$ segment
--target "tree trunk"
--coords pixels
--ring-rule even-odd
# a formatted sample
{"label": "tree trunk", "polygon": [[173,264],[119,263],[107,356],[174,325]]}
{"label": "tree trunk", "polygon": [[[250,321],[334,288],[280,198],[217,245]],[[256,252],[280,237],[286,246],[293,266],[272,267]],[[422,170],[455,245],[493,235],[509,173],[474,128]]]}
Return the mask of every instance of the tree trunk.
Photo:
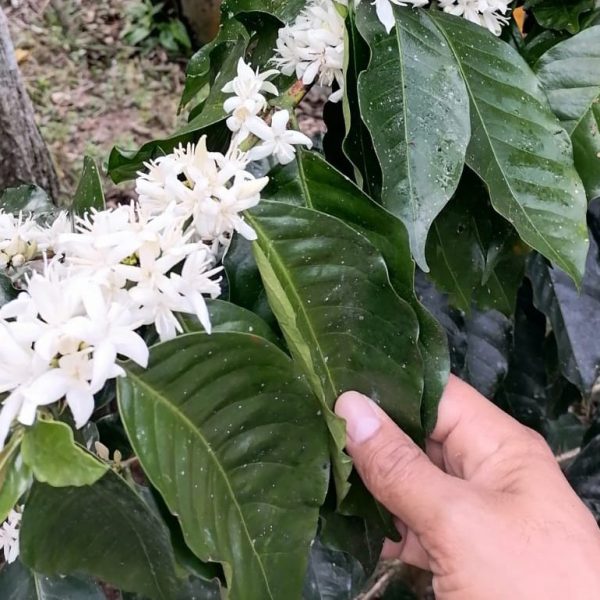
{"label": "tree trunk", "polygon": [[46,191],[53,199],[58,200],[58,179],[47,148],[36,125],[33,106],[25,89],[18,67],[8,27],[8,21],[0,6],[0,191],[5,188],[25,183],[35,183]]}
{"label": "tree trunk", "polygon": [[220,21],[220,10],[221,0],[180,0],[181,11],[184,17],[187,21],[197,42],[204,44],[212,40],[218,32]]}

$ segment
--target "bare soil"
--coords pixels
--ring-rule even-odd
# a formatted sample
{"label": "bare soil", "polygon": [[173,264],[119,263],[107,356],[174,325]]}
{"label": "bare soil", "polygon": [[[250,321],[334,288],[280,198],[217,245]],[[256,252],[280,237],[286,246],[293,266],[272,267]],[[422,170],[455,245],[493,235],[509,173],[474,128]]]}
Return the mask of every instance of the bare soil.
{"label": "bare soil", "polygon": [[[148,140],[171,133],[184,118],[177,115],[177,107],[182,90],[186,58],[170,57],[162,49],[146,53],[125,44],[121,37],[128,20],[128,8],[138,0],[0,0],[7,15],[20,68],[36,110],[39,127],[50,149],[61,183],[62,198],[67,200],[76,188],[84,154],[91,155],[102,166],[114,144],[133,149]],[[117,199],[128,192],[127,185],[120,192],[106,179],[107,196]]]}

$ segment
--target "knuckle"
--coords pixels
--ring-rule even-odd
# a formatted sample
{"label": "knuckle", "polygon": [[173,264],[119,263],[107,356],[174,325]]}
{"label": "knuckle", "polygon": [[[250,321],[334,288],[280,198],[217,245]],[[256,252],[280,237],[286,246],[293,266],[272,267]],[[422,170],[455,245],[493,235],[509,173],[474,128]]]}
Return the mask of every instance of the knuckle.
{"label": "knuckle", "polygon": [[526,456],[549,458],[554,461],[552,452],[546,441],[541,434],[527,427],[523,427],[523,435],[519,448],[521,456],[528,457]]}
{"label": "knuckle", "polygon": [[419,448],[407,441],[389,440],[374,449],[367,462],[366,469],[370,476],[372,485],[383,493],[388,489],[400,485],[409,478],[422,458],[422,454]]}

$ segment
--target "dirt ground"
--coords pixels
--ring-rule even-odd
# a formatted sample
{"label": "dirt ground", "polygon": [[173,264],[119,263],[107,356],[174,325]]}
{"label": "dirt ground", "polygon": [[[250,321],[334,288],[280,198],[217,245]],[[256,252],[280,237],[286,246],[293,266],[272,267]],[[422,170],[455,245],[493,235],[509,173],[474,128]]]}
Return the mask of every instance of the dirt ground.
{"label": "dirt ground", "polygon": [[[176,114],[183,83],[186,58],[169,56],[162,49],[144,53],[125,44],[121,37],[128,20],[128,10],[137,0],[0,0],[8,18],[19,65],[35,108],[40,129],[49,147],[59,175],[62,196],[68,198],[76,187],[84,154],[92,155],[102,166],[114,144],[132,149],[151,139],[171,132],[185,118]],[[107,197],[123,195],[107,179],[106,187]]]}

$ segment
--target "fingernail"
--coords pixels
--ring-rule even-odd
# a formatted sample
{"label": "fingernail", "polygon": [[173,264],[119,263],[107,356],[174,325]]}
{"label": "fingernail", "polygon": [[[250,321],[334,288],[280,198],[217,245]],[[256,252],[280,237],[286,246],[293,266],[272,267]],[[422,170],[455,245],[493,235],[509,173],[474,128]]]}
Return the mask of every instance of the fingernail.
{"label": "fingernail", "polygon": [[377,413],[373,401],[363,395],[356,392],[345,392],[338,400],[335,406],[335,413],[346,421],[347,435],[350,440],[353,444],[362,444],[374,436],[380,428],[381,424]]}

